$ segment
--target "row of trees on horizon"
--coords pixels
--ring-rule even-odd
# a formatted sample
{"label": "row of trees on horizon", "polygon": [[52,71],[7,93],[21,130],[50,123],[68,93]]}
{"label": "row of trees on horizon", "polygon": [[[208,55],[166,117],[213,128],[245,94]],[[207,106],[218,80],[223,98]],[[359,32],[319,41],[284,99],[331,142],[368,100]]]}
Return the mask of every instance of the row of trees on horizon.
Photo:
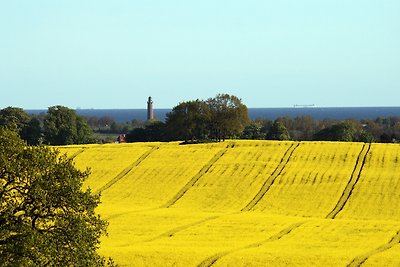
{"label": "row of trees on horizon", "polygon": [[6,128],[18,133],[18,135],[30,145],[37,145],[41,144],[58,145],[96,143],[96,140],[93,136],[93,131],[85,118],[77,115],[75,111],[63,106],[52,106],[54,107],[49,107],[47,113],[36,116],[27,114],[22,108],[14,107],[8,107],[0,110],[0,127]]}
{"label": "row of trees on horizon", "polygon": [[292,117],[281,117],[275,120],[264,118],[250,120],[247,108],[238,97],[226,94],[221,94],[206,100],[195,100],[178,103],[167,116],[165,122],[154,120],[145,122],[136,120],[124,123],[118,123],[111,117],[87,117],[78,116],[75,111],[63,106],[57,106],[49,107],[46,114],[30,115],[20,108],[10,107],[0,110],[0,126],[15,130],[29,145],[45,144],[58,145],[113,142],[119,134],[126,134],[126,142],[161,141],[183,141],[187,143],[222,141],[228,138],[266,140],[341,141],[382,142],[398,142],[400,138],[400,117],[378,118],[371,120],[358,120],[350,119],[341,121],[332,119],[316,120],[309,116]]}

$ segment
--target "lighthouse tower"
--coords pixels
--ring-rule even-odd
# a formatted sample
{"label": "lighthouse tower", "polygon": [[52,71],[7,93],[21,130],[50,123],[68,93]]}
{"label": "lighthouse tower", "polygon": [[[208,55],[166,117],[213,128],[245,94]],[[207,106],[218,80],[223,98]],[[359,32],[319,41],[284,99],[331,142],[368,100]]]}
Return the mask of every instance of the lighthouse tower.
{"label": "lighthouse tower", "polygon": [[149,96],[147,104],[147,120],[153,120],[154,118],[153,103],[152,98],[153,97]]}

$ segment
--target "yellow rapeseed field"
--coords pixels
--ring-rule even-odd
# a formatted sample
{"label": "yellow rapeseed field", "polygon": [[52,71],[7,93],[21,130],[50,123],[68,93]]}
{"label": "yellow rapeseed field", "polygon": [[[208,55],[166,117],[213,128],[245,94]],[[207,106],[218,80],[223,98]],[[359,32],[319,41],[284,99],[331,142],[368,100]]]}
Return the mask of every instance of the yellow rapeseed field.
{"label": "yellow rapeseed field", "polygon": [[180,145],[176,143],[147,143],[69,146],[60,148],[61,152],[73,157],[77,167],[81,169],[91,168],[92,175],[84,184],[102,195],[102,203],[97,210],[109,221],[109,236],[103,237],[100,252],[107,256],[112,256],[120,266],[385,266],[400,266],[400,152],[400,145],[327,142],[236,141],[191,145]]}
{"label": "yellow rapeseed field", "polygon": [[307,142],[301,144],[294,152],[284,169],[263,199],[254,207],[254,210],[265,211],[288,215],[311,217],[325,217],[335,206],[351,176],[359,154],[362,147],[362,143],[349,143]]}
{"label": "yellow rapeseed field", "polygon": [[370,152],[366,159],[364,167],[361,174],[361,178],[354,189],[352,196],[349,200],[348,205],[346,205],[340,217],[362,219],[396,220],[400,222],[400,147],[396,144],[373,144]]}

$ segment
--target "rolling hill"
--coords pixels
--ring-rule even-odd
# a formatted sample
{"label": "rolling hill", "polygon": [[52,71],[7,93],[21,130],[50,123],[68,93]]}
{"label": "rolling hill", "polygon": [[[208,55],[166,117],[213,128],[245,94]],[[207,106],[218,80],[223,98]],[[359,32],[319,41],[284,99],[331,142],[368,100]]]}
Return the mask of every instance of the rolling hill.
{"label": "rolling hill", "polygon": [[147,143],[69,146],[59,148],[61,152],[73,157],[76,167],[83,170],[90,167],[92,175],[83,185],[102,195],[102,203],[97,210],[109,223],[109,236],[102,239],[101,254],[112,256],[120,266],[357,266],[400,266],[400,156],[400,145],[327,142],[301,142],[249,141],[238,140],[219,143],[188,145],[180,145],[176,143]]}

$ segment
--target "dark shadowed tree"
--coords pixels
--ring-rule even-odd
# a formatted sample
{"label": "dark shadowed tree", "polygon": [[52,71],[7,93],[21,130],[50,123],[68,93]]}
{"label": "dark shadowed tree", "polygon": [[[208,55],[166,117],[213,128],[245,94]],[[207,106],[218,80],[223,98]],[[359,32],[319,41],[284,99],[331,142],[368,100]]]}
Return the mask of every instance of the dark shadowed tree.
{"label": "dark shadowed tree", "polygon": [[45,142],[52,145],[57,145],[80,144],[94,142],[92,135],[92,131],[85,120],[78,116],[75,111],[66,107],[62,106],[54,106],[48,108],[48,112],[44,120],[44,132]]}
{"label": "dark shadowed tree", "polygon": [[198,139],[208,139],[208,127],[210,120],[210,112],[209,107],[204,101],[198,100],[183,102],[174,107],[172,111],[166,115],[166,125],[169,137],[173,140],[183,140],[188,141],[189,139],[193,140]]}
{"label": "dark shadowed tree", "polygon": [[60,155],[53,149],[41,146],[28,146],[18,137],[16,133],[6,129],[0,128],[0,266],[102,266],[107,265],[105,259],[97,254],[100,236],[105,233],[107,223],[94,213],[99,203],[99,196],[92,195],[89,190],[82,191],[82,183],[88,176],[88,172],[81,172],[74,167],[72,160]]}
{"label": "dark shadowed tree", "polygon": [[232,95],[224,94],[218,94],[216,97],[208,99],[207,103],[210,109],[210,123],[211,131],[215,137],[216,141],[220,141],[226,138],[230,137],[239,136],[247,125],[249,125],[250,121],[247,108],[238,97]]}
{"label": "dark shadowed tree", "polygon": [[357,130],[353,122],[351,121],[344,121],[339,123],[338,123],[324,129],[323,129],[316,133],[314,139],[320,141],[345,141],[349,142],[354,141],[356,140],[356,136]]}
{"label": "dark shadowed tree", "polygon": [[129,132],[126,136],[126,141],[129,142],[140,142],[161,141],[168,141],[168,137],[166,135],[166,127],[165,123],[158,121],[151,121],[151,122],[147,124],[144,128],[135,128]]}
{"label": "dark shadowed tree", "polygon": [[245,139],[262,140],[266,138],[266,132],[264,127],[261,121],[253,121],[249,124],[251,125],[246,126],[242,133],[241,138]]}
{"label": "dark shadowed tree", "polygon": [[376,140],[374,136],[374,135],[369,132],[363,130],[358,134],[357,141],[361,142],[370,143],[372,143],[376,141]]}
{"label": "dark shadowed tree", "polygon": [[23,109],[15,107],[7,107],[7,108],[0,110],[0,125],[16,132],[20,135],[20,137],[28,142],[28,144],[33,145],[39,144],[42,140],[42,133],[41,122],[37,117],[29,116]]}
{"label": "dark shadowed tree", "polygon": [[25,128],[22,130],[21,137],[23,139],[30,145],[37,145],[42,143],[43,141],[43,136],[41,122],[38,118],[34,117],[32,117]]}
{"label": "dark shadowed tree", "polygon": [[266,139],[271,140],[290,140],[290,136],[288,131],[284,124],[280,121],[279,120],[275,120],[268,132],[266,138]]}
{"label": "dark shadowed tree", "polygon": [[89,126],[87,121],[85,118],[78,116],[76,118],[76,130],[77,130],[75,143],[78,144],[84,144],[91,143],[95,142],[93,135],[93,131],[90,126]]}
{"label": "dark shadowed tree", "polygon": [[8,107],[1,110],[0,111],[0,126],[2,126],[17,132],[20,136],[25,127],[26,128],[30,120],[30,118],[28,114],[21,108],[13,107]]}
{"label": "dark shadowed tree", "polygon": [[148,125],[145,126],[146,134],[148,140],[145,141],[166,141],[166,136],[165,131],[166,133],[166,128],[165,123],[159,121],[153,120],[155,121],[151,121]]}
{"label": "dark shadowed tree", "polygon": [[135,128],[127,134],[126,135],[126,141],[129,142],[143,142],[148,141],[147,133],[145,128]]}

